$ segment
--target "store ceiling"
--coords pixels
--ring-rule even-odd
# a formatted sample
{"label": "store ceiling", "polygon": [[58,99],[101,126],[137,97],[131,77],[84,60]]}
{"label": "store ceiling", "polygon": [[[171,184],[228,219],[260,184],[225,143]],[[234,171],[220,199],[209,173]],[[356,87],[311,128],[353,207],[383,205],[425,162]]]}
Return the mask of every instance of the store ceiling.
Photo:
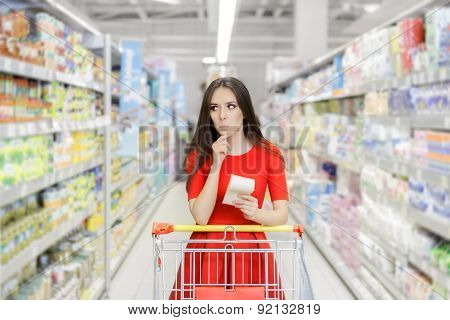
{"label": "store ceiling", "polygon": [[[206,56],[214,56],[216,47],[217,0],[69,0],[70,3],[86,13],[99,27],[102,31],[111,33],[115,39],[128,38],[141,39],[146,41],[145,51],[147,55],[164,55],[179,61],[199,61]],[[294,0],[241,0],[237,19],[232,39],[230,51],[230,61],[267,61],[276,56],[292,56],[294,52],[294,25],[293,20]],[[329,0],[329,30],[328,47],[333,48],[342,44],[353,38],[356,34],[350,33],[344,34],[343,30],[362,17],[367,13],[367,5],[380,5],[383,0]]]}
{"label": "store ceiling", "polygon": [[[200,61],[204,56],[215,56],[218,13],[218,0],[59,0],[68,3],[90,19],[101,31],[111,33],[114,40],[129,39],[137,39],[145,41],[145,52],[146,56],[163,55],[178,61]],[[294,0],[239,0],[238,14],[232,37],[229,62],[266,62],[277,56],[294,56]],[[329,0],[329,10],[328,47],[332,49],[350,40],[359,34],[408,9],[415,4],[426,0]],[[27,0],[36,4],[46,1]],[[375,9],[379,9],[372,13],[370,9]]]}

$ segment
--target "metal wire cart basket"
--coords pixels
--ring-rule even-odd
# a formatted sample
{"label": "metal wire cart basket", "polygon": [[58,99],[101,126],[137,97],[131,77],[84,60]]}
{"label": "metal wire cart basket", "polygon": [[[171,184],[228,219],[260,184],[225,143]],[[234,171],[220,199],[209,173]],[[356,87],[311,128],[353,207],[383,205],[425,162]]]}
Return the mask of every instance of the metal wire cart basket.
{"label": "metal wire cart basket", "polygon": [[[194,225],[176,225],[154,222],[152,231],[154,243],[154,299],[185,299],[212,300],[217,299],[228,300],[237,299],[256,300],[304,299],[309,300],[314,298],[304,259],[302,229],[301,225],[287,225],[271,227],[256,225],[208,225],[204,226]],[[292,240],[268,240],[264,237],[260,240],[239,239],[239,234],[245,232],[257,233],[268,232],[294,232],[299,236]],[[192,232],[211,233],[204,239],[196,239],[182,240],[166,239],[162,236],[174,232]]]}

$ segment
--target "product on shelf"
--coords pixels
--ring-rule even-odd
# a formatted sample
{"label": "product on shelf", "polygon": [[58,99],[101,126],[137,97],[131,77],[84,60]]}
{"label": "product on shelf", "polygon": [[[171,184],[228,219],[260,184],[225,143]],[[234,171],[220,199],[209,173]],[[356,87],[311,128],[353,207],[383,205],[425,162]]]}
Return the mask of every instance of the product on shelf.
{"label": "product on shelf", "polygon": [[437,186],[433,186],[427,183],[410,178],[409,181],[409,197],[411,206],[421,211],[425,214],[435,215],[441,217],[445,219],[450,219],[450,189]]}
{"label": "product on shelf", "polygon": [[345,50],[343,54],[339,54],[334,57],[333,61],[306,77],[292,81],[286,92],[289,102],[299,101],[303,97],[310,95],[337,94],[345,93],[345,90],[352,91],[359,91],[361,87],[368,83],[372,83],[377,80],[387,80],[404,77],[413,73],[428,72],[441,67],[447,67],[450,62],[449,38],[450,34],[450,21],[449,17],[450,8],[444,7],[426,14],[427,18],[415,17],[404,19],[392,26],[367,32],[353,41]]}
{"label": "product on shelf", "polygon": [[19,300],[42,299],[79,299],[85,297],[93,283],[99,278],[104,267],[104,237],[95,238],[95,235],[79,229],[52,247],[30,263],[19,273],[2,284],[2,296],[11,299]]}
{"label": "product on shelf", "polygon": [[92,90],[72,86],[68,86],[54,81],[50,83],[44,83],[15,76],[6,74],[0,74],[0,123],[7,122],[18,122],[33,121],[41,119],[50,118],[56,120],[67,120],[76,121],[92,119],[102,114],[101,101],[100,97]]}
{"label": "product on shelf", "polygon": [[83,131],[63,132],[55,134],[55,141],[53,141],[53,135],[39,135],[21,138],[9,139],[0,140],[0,190],[6,189],[33,180],[40,178],[56,170],[60,170],[88,160],[92,159],[101,154],[103,141],[103,136],[97,135],[95,131],[91,130]]}
{"label": "product on shelf", "polygon": [[81,131],[63,132],[55,134],[55,140],[53,148],[54,152],[54,167],[57,169],[62,169],[92,159],[101,154],[103,140],[103,136],[98,136],[94,130],[87,130],[85,131]]}
{"label": "product on shelf", "polygon": [[50,103],[42,100],[38,93],[41,91],[41,87],[40,82],[5,74],[0,74],[0,123],[7,122],[16,122],[29,121],[49,117],[51,107]]}
{"label": "product on shelf", "polygon": [[434,10],[431,15],[429,11],[425,20],[425,40],[430,64],[442,66],[446,65],[450,62],[449,37],[449,27],[450,21],[449,16],[450,8],[444,7],[438,10]]}
{"label": "product on shelf", "polygon": [[[414,221],[410,215],[419,210],[430,223],[448,222],[450,218],[450,190],[447,185],[447,174],[450,170],[450,138],[446,125],[439,130],[441,121],[431,124],[434,119],[444,120],[450,113],[450,82],[446,79],[450,63],[449,44],[450,8],[446,7],[431,19],[420,17],[406,18],[391,26],[366,33],[356,39],[345,50],[326,65],[321,64],[304,77],[293,80],[283,93],[273,93],[270,100],[264,104],[263,114],[268,120],[275,119],[284,134],[289,127],[307,128],[306,142],[300,146],[289,144],[283,147],[298,148],[290,151],[294,154],[300,149],[307,149],[307,159],[324,168],[324,161],[331,161],[337,165],[337,173],[326,177],[308,171],[306,177],[297,169],[293,189],[301,198],[304,206],[300,213],[308,230],[339,254],[346,264],[370,290],[373,296],[380,299],[440,299],[448,297],[448,281],[450,273],[449,242],[440,232],[432,233],[433,227]],[[289,114],[277,119],[292,104],[297,104]],[[436,171],[443,175],[433,183],[432,178]],[[333,185],[331,193],[327,193],[327,185]]]}
{"label": "product on shelf", "polygon": [[331,198],[331,209],[330,218],[332,222],[331,225],[331,234],[332,236],[331,245],[341,256],[348,267],[354,270],[358,269],[360,266],[359,252],[360,248],[360,244],[355,237],[358,234],[359,226],[357,218],[356,208],[359,200],[355,195],[350,194],[348,195],[336,195]]}
{"label": "product on shelf", "polygon": [[24,18],[25,15],[25,11],[15,11],[4,15],[0,17],[0,29],[2,34],[9,37],[22,38],[28,36],[30,31],[30,25],[27,19]]}
{"label": "product on shelf", "polygon": [[388,292],[380,283],[376,278],[366,267],[362,266],[361,267],[359,271],[359,275],[360,277],[370,290],[377,299],[386,300],[391,300],[393,299],[392,295],[388,293]]}
{"label": "product on shelf", "polygon": [[408,204],[408,182],[406,179],[395,176],[391,173],[371,165],[365,166],[361,169],[360,182],[361,192],[369,196],[369,197],[373,194],[383,194],[384,197],[387,197],[404,205]]}
{"label": "product on shelf", "polygon": [[100,107],[101,103],[95,92],[91,90],[72,86],[66,86],[63,84],[54,81],[50,83],[44,84],[42,90],[43,101],[51,105],[51,117],[56,120],[71,120],[76,121],[94,119],[100,112]]}
{"label": "product on shelf", "polygon": [[111,84],[112,88],[111,90],[112,94],[116,95],[120,94],[120,75],[118,71],[113,71],[111,74]]}
{"label": "product on shelf", "polygon": [[[450,275],[450,253],[449,248],[450,242],[446,241],[435,235],[427,231],[420,229],[415,229],[413,234],[414,240],[412,243],[412,251],[416,257],[426,262],[427,265],[436,267],[443,275]],[[445,286],[445,282],[440,284]],[[437,282],[434,278],[433,281]]]}
{"label": "product on shelf", "polygon": [[50,136],[35,136],[31,137],[0,140],[0,190],[28,181],[39,178],[52,171],[52,161],[51,157],[52,143]]}
{"label": "product on shelf", "polygon": [[95,169],[76,176],[60,183],[39,193],[0,208],[0,219],[2,228],[0,254],[1,260],[1,264],[5,264],[26,248],[33,245],[33,241],[40,238],[49,232],[58,228],[65,222],[70,221],[81,215],[87,216],[90,212],[97,196],[102,191],[97,185],[97,177],[102,174],[99,170]]}
{"label": "product on shelf", "polygon": [[[450,82],[445,82],[443,83],[438,83],[431,85],[419,87],[413,87],[409,89],[410,104],[413,109],[409,114],[426,115],[431,115],[450,114]],[[391,103],[390,106],[395,106],[395,103]]]}
{"label": "product on shelf", "polygon": [[[96,56],[82,45],[82,34],[73,30],[67,25],[50,14],[44,12],[34,13],[27,11],[18,11],[4,14],[0,18],[0,55],[43,66],[51,70],[67,74],[72,74],[81,77],[87,81],[93,81],[100,82],[104,79],[103,70],[103,59]],[[35,21],[30,25],[29,20]]]}
{"label": "product on shelf", "polygon": [[423,166],[429,167],[444,172],[450,172],[450,133],[437,131],[419,130],[414,130],[414,135],[412,141],[412,147],[411,154],[412,160]]}
{"label": "product on shelf", "polygon": [[112,229],[111,239],[112,238],[111,256],[116,257],[118,253],[123,246],[124,242],[141,214],[146,210],[142,208],[138,211],[134,210],[142,201],[146,198],[141,198],[143,194],[149,194],[148,188],[148,184],[145,180],[141,180],[132,185],[122,192],[117,193],[116,201],[116,205],[112,212],[113,219],[121,218],[121,222]]}
{"label": "product on shelf", "polygon": [[[306,224],[312,228],[316,228],[320,220],[327,221],[329,217],[330,207],[330,199],[331,195],[335,192],[335,188],[334,184],[330,181],[323,179],[306,178],[302,180],[302,188],[303,192],[302,199],[305,204],[306,216]],[[330,243],[330,240],[325,242]]]}

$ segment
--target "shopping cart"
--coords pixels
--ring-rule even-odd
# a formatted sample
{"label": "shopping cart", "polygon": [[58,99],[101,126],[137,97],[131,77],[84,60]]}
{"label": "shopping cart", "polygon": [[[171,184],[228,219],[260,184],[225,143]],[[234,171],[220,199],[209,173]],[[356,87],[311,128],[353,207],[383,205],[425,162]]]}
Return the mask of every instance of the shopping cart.
{"label": "shopping cart", "polygon": [[[176,225],[154,222],[152,231],[154,243],[154,299],[167,299],[170,294],[170,299],[225,300],[236,299],[265,299],[269,300],[290,299],[313,299],[313,295],[303,253],[302,225],[288,225],[272,227],[256,225],[208,225],[204,226],[194,225]],[[267,240],[263,235],[262,240],[239,239],[237,235],[242,232],[260,233],[265,232],[294,232],[299,235],[291,240]],[[162,239],[161,235],[173,232],[200,232],[209,236],[214,235],[213,239],[194,239],[184,240]]]}

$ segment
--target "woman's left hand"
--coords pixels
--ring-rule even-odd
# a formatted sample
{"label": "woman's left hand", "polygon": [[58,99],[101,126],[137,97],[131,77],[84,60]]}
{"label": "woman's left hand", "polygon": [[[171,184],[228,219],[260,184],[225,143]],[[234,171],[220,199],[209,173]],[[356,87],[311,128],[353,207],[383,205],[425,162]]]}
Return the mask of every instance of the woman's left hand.
{"label": "woman's left hand", "polygon": [[239,199],[241,200],[235,200],[234,202],[234,206],[239,209],[243,212],[244,216],[247,220],[254,220],[255,216],[257,215],[258,207],[258,199],[250,195],[242,194],[238,194]]}

